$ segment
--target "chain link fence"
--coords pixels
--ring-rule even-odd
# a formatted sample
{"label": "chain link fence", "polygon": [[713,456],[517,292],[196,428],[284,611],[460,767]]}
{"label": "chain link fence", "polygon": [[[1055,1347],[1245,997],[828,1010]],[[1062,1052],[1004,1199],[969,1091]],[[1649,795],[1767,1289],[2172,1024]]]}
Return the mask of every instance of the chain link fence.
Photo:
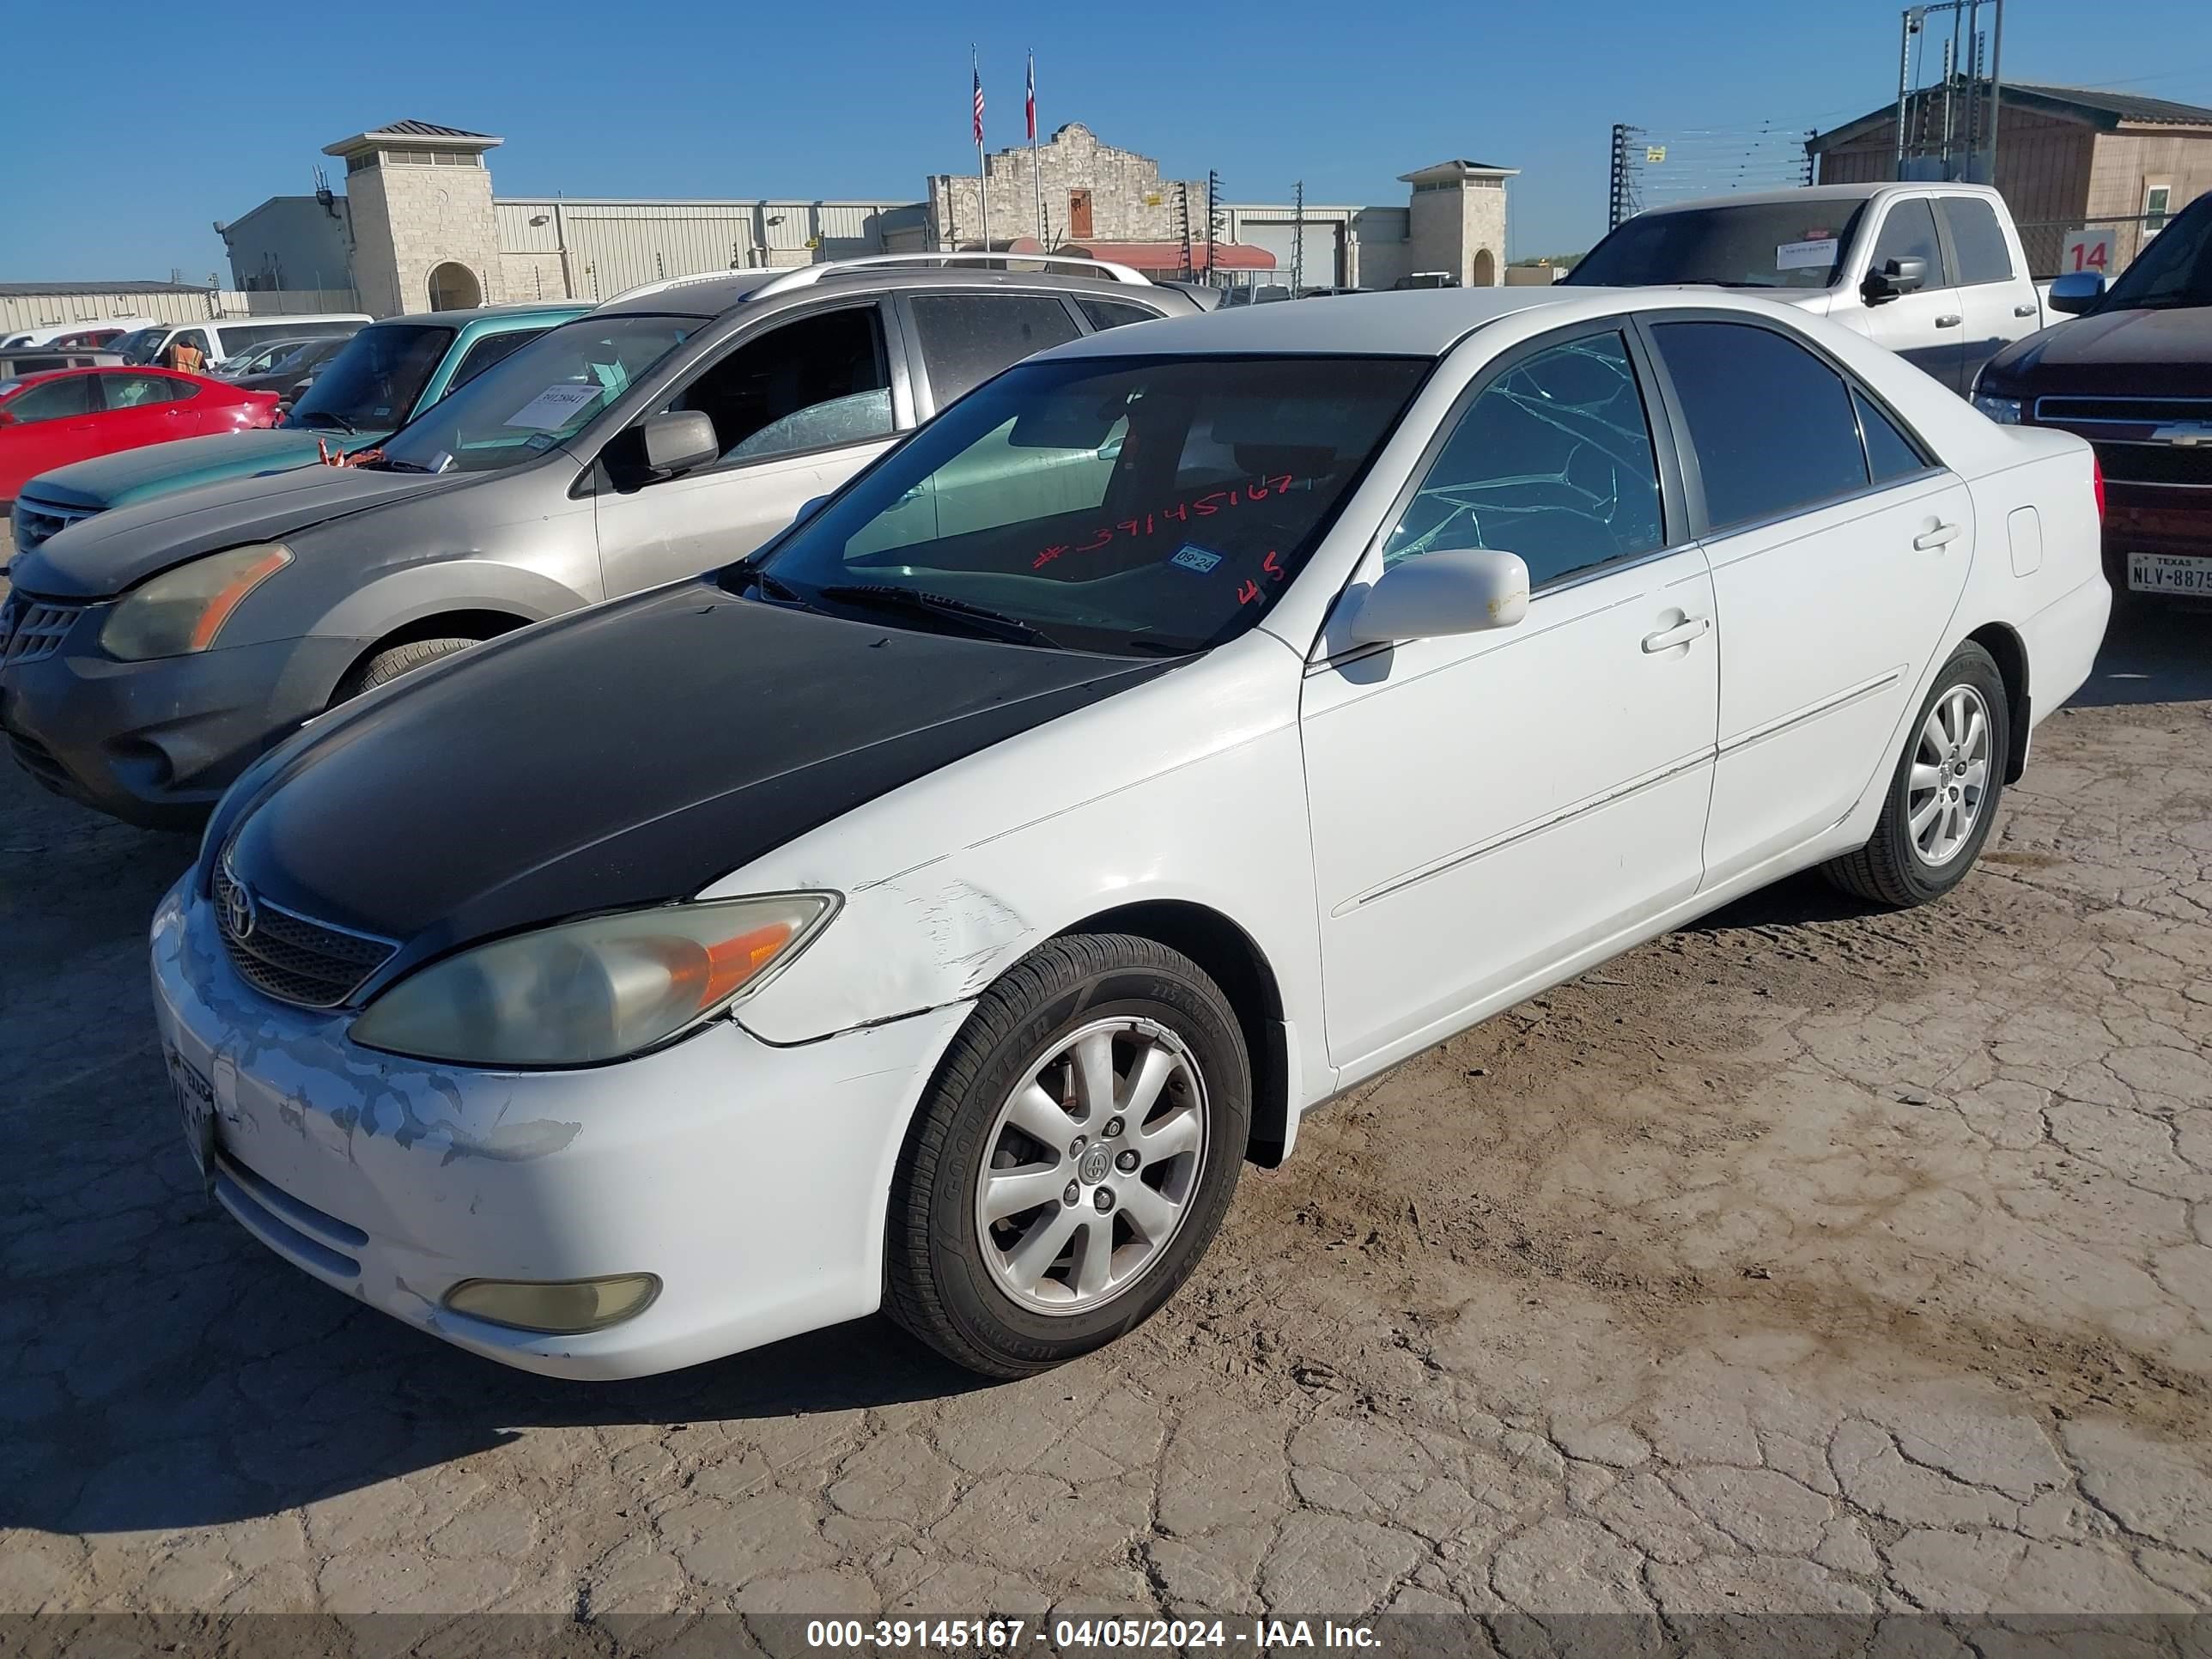
{"label": "chain link fence", "polygon": [[[2040,282],[2079,270],[2097,271],[2111,282],[2138,256],[2172,216],[2166,214],[2023,223],[2018,225],[2031,276]],[[2081,233],[2077,252],[2068,251],[2078,234]]]}

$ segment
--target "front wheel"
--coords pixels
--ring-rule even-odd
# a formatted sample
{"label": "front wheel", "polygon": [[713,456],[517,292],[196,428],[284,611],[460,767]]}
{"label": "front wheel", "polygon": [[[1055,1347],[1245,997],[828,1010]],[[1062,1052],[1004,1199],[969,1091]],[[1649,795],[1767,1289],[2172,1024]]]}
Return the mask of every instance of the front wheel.
{"label": "front wheel", "polygon": [[2009,708],[2002,673],[1986,651],[1971,641],[1960,646],[1938,675],[1901,757],[1873,835],[1864,847],[1824,865],[1824,873],[1839,888],[1867,901],[1900,908],[1924,903],[1950,890],[1970,870],[1991,830],[2010,746]]}
{"label": "front wheel", "polygon": [[1044,1370],[1109,1343],[1141,1322],[1173,1295],[1212,1239],[1230,1201],[1245,1151],[1250,1110],[1249,1064],[1235,1014],[1216,984],[1190,960],[1149,939],[1080,934],[1048,943],[988,989],[953,1041],[917,1114],[894,1182],[886,1242],[885,1308],[899,1323],[957,1363],[986,1375],[1011,1378]]}

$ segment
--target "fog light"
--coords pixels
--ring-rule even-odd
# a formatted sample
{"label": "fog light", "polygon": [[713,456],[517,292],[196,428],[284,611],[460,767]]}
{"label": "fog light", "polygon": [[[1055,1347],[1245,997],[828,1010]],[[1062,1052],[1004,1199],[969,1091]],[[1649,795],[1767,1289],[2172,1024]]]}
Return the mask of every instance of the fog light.
{"label": "fog light", "polygon": [[584,1280],[539,1282],[468,1279],[457,1285],[445,1295],[445,1306],[469,1316],[526,1331],[568,1334],[603,1329],[641,1313],[656,1298],[662,1285],[656,1276],[647,1273],[630,1273]]}

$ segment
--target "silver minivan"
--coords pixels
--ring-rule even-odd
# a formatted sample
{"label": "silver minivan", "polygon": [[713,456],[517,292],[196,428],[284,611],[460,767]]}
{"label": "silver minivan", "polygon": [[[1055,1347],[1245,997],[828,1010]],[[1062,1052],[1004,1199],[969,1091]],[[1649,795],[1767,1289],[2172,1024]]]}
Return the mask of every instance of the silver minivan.
{"label": "silver minivan", "polygon": [[16,559],[0,626],[0,720],[16,760],[53,790],[133,823],[189,827],[252,758],[316,714],[423,664],[541,618],[731,562],[751,552],[945,404],[1024,356],[1091,331],[1202,309],[1189,293],[1096,261],[998,256],[911,255],[681,279],[635,291],[544,335],[348,464],[211,484],[86,519]]}

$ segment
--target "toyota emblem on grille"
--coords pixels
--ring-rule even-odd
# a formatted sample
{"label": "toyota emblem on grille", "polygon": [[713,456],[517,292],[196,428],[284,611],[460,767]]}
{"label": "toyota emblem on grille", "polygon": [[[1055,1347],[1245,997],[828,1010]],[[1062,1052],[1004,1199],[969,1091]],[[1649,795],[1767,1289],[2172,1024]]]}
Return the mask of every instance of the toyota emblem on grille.
{"label": "toyota emblem on grille", "polygon": [[252,936],[258,921],[255,902],[249,890],[226,869],[227,882],[222,896],[222,917],[226,930],[234,939],[242,941]]}

